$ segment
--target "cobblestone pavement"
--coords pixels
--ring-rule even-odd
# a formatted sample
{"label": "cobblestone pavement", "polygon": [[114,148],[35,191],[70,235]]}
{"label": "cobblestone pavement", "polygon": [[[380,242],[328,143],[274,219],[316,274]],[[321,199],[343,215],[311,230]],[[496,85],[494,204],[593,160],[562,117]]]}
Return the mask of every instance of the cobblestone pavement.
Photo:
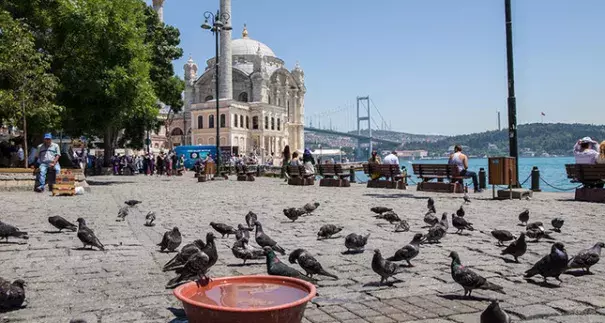
{"label": "cobblestone pavement", "polygon": [[[255,182],[228,181],[197,183],[190,174],[179,178],[117,177],[89,177],[92,192],[82,196],[60,197],[24,192],[0,193],[2,208],[0,219],[30,233],[30,239],[22,244],[0,244],[1,277],[11,280],[18,278],[26,280],[27,307],[16,311],[0,314],[0,322],[67,322],[73,318],[82,318],[90,322],[185,322],[180,304],[164,286],[172,274],[161,272],[161,267],[173,254],[159,253],[156,246],[163,232],[175,226],[179,227],[185,243],[204,236],[212,220],[237,225],[250,209],[257,213],[267,232],[288,251],[302,246],[315,254],[326,269],[338,275],[340,280],[321,279],[318,286],[319,295],[306,310],[304,322],[320,323],[335,322],[418,322],[431,323],[454,322],[479,322],[479,314],[487,307],[489,298],[499,298],[502,306],[518,321],[537,323],[605,322],[605,261],[593,267],[594,275],[583,276],[563,275],[563,284],[546,287],[522,280],[522,273],[550,249],[550,242],[531,243],[520,264],[506,262],[499,254],[500,249],[488,232],[496,227],[519,233],[523,228],[517,225],[517,214],[524,208],[530,208],[532,220],[542,220],[548,227],[553,216],[561,216],[567,219],[562,233],[553,235],[565,244],[570,255],[604,238],[605,219],[602,205],[573,202],[569,193],[539,193],[530,201],[492,201],[489,193],[472,196],[473,202],[466,207],[466,218],[479,230],[460,236],[451,231],[441,244],[423,246],[413,266],[397,276],[400,281],[391,286],[377,286],[378,276],[371,271],[372,249],[379,248],[386,257],[410,241],[414,233],[427,230],[422,228],[427,196],[435,196],[438,213],[455,211],[462,202],[461,195],[418,193],[414,188],[404,191],[369,189],[355,183],[349,188],[299,187],[289,186],[277,179],[260,178]],[[505,288],[506,295],[477,290],[471,300],[462,298],[462,289],[451,280],[448,253],[453,250],[458,251],[463,263]],[[54,229],[47,223],[47,216],[60,215],[72,221],[83,216],[107,248],[106,252],[76,249],[82,246],[74,233],[47,233]],[[210,272],[213,277],[265,273],[264,261],[243,268],[228,250],[234,241],[230,239],[218,239],[220,259]],[[410,232],[394,233],[391,226],[370,216],[369,207],[378,205],[393,207],[399,215],[407,218],[412,228]],[[351,232],[371,233],[366,252],[361,254],[344,255],[343,237]],[[287,206],[299,206],[312,201],[320,201],[316,216],[303,217],[293,224],[280,211]],[[341,237],[317,242],[316,232],[325,222],[345,225]],[[124,222],[115,222],[117,211],[124,199],[142,199],[143,204],[134,209]],[[158,215],[156,227],[143,227],[144,216],[151,209]]]}

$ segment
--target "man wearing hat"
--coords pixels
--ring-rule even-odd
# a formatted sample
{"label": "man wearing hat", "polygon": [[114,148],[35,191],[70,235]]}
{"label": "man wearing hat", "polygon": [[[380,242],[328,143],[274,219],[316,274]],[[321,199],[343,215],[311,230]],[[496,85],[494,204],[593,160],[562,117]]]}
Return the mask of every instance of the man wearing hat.
{"label": "man wearing hat", "polygon": [[574,153],[576,164],[595,164],[599,154],[596,148],[598,143],[590,137],[584,137],[577,142],[574,146]]}
{"label": "man wearing hat", "polygon": [[34,189],[38,192],[43,192],[44,190],[48,168],[54,168],[57,175],[60,173],[60,166],[58,162],[61,154],[59,146],[55,143],[52,142],[52,136],[49,132],[44,135],[44,142],[37,147],[37,151],[36,158],[39,165],[39,171],[38,178],[39,186]]}

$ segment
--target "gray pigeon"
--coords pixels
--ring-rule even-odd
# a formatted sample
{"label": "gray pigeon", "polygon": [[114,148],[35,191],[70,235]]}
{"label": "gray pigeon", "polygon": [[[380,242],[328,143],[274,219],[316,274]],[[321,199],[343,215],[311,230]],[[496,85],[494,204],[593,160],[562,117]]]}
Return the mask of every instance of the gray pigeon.
{"label": "gray pigeon", "polygon": [[423,240],[423,236],[420,232],[414,235],[414,236],[411,242],[405,246],[395,252],[394,256],[387,258],[387,260],[392,261],[406,261],[410,267],[414,267],[413,266],[410,261],[414,258],[419,254],[420,244]]}
{"label": "gray pigeon", "polygon": [[392,210],[394,209],[381,206],[377,206],[379,207],[372,207],[370,210],[373,212],[377,214],[381,214],[390,211],[394,211]]}
{"label": "gray pigeon", "polygon": [[447,217],[447,212],[444,212],[442,215],[441,219],[439,223],[439,225],[440,225],[447,230],[449,229],[449,223]]}
{"label": "gray pigeon", "polygon": [[86,246],[95,247],[101,250],[105,250],[103,245],[95,235],[93,230],[87,227],[85,220],[82,218],[78,218],[77,221],[79,225],[77,236],[83,244],[83,247],[86,248]]}
{"label": "gray pigeon", "polygon": [[495,230],[491,231],[492,236],[496,238],[498,241],[498,245],[502,245],[504,241],[510,241],[516,238],[515,237],[511,232],[510,232],[506,230]]}
{"label": "gray pigeon", "polygon": [[354,250],[363,250],[365,246],[370,235],[371,234],[367,234],[365,237],[355,233],[351,233],[345,237],[345,246],[347,249],[347,251]]}
{"label": "gray pigeon", "polygon": [[245,215],[245,220],[248,227],[251,228],[255,225],[254,224],[258,219],[258,217],[254,212],[250,211]]}
{"label": "gray pigeon", "polygon": [[538,221],[534,222],[533,222],[526,225],[526,230],[544,229],[544,226],[542,222]]}
{"label": "gray pigeon", "polygon": [[289,219],[293,222],[297,220],[299,217],[304,215],[308,213],[303,209],[289,208],[285,209],[283,209],[283,214]]}
{"label": "gray pigeon", "polygon": [[465,211],[462,205],[461,205],[459,209],[456,211],[456,215],[459,217],[464,217],[465,213]]}
{"label": "gray pigeon", "polygon": [[209,280],[206,274],[212,265],[210,263],[210,257],[202,251],[196,251],[187,261],[185,265],[181,268],[176,269],[177,276],[172,279],[167,283],[166,288],[171,289],[176,287],[187,282],[198,278],[197,284],[202,286],[206,285]]}
{"label": "gray pigeon", "polygon": [[24,281],[20,279],[18,279],[11,283],[3,278],[0,278],[0,309],[5,311],[10,310],[21,308],[23,304],[25,299],[25,295],[24,286],[26,285]]}
{"label": "gray pigeon", "polygon": [[564,219],[560,218],[556,217],[558,218],[554,218],[551,220],[551,224],[556,232],[561,232],[561,227],[562,227],[564,223]]}
{"label": "gray pigeon", "polygon": [[0,222],[0,239],[6,239],[7,243],[9,237],[15,237],[20,238],[27,239],[29,238],[27,232],[20,231],[19,229],[14,226],[5,223],[1,221]]}
{"label": "gray pigeon", "polygon": [[320,229],[317,235],[319,240],[320,239],[328,239],[332,237],[334,235],[342,231],[343,227],[341,226],[337,226],[333,224],[324,224]]}
{"label": "gray pigeon", "polygon": [[222,235],[222,239],[226,234],[228,238],[230,234],[236,234],[236,229],[231,226],[223,223],[211,222],[210,223],[211,227]]}
{"label": "gray pigeon", "polygon": [[297,249],[290,253],[289,257],[289,261],[291,264],[298,263],[300,267],[304,269],[308,277],[313,277],[313,275],[320,275],[338,279],[337,276],[326,271],[313,255],[307,251],[303,249]]}
{"label": "gray pigeon", "polygon": [[313,203],[308,203],[303,206],[303,208],[307,215],[309,215],[319,207],[320,203],[319,202],[315,202]]}
{"label": "gray pigeon", "polygon": [[568,268],[573,269],[578,268],[582,268],[588,273],[590,273],[590,267],[594,265],[599,262],[600,258],[601,249],[605,247],[605,243],[601,242],[598,242],[591,248],[580,251],[577,255],[572,258],[569,262]]}
{"label": "gray pigeon", "polygon": [[155,226],[155,225],[153,222],[155,221],[156,217],[155,213],[152,211],[148,212],[148,213],[145,218],[146,220],[145,226],[150,226],[148,227]]}
{"label": "gray pigeon", "polygon": [[63,229],[67,229],[70,230],[74,232],[77,231],[77,226],[74,224],[68,221],[64,218],[60,216],[52,216],[48,218],[49,223],[59,230],[60,233]]}
{"label": "gray pigeon", "polygon": [[433,226],[439,222],[439,220],[435,215],[435,213],[429,212],[424,217],[424,222],[430,226],[432,227]]}
{"label": "gray pigeon", "polygon": [[410,230],[410,226],[408,222],[405,220],[403,219],[399,221],[395,226],[394,232],[406,232]]}
{"label": "gray pigeon", "polygon": [[274,250],[270,247],[263,247],[266,257],[266,263],[267,273],[270,275],[290,277],[301,279],[315,284],[316,280],[305,275],[301,273],[297,270],[280,261],[280,260],[275,254]]}
{"label": "gray pigeon", "polygon": [[468,194],[466,192],[463,197],[464,202],[467,204],[471,203],[471,200]]}
{"label": "gray pigeon", "polygon": [[200,250],[203,250],[206,245],[203,240],[197,239],[191,243],[187,244],[181,248],[180,252],[179,252],[170,260],[163,266],[163,272],[174,270],[177,268],[184,266],[188,259],[194,254]]}
{"label": "gray pigeon", "polygon": [[455,233],[460,234],[465,230],[471,231],[475,231],[472,225],[472,223],[466,221],[463,217],[457,216],[454,214],[452,214],[452,224],[458,231]]}
{"label": "gray pigeon", "polygon": [[441,239],[445,237],[447,233],[447,228],[445,227],[440,223],[439,223],[428,229],[428,232],[423,240],[429,243],[439,243]]}
{"label": "gray pigeon", "polygon": [[526,252],[527,248],[527,244],[525,238],[525,233],[521,233],[518,239],[510,243],[501,253],[501,255],[512,255],[517,263],[519,262],[517,258],[523,256]]}
{"label": "gray pigeon", "polygon": [[265,257],[264,251],[262,249],[258,249],[251,246],[247,243],[249,242],[247,238],[243,237],[234,243],[231,249],[234,256],[238,259],[242,259],[245,266],[247,260],[264,259]]}
{"label": "gray pigeon", "polygon": [[404,271],[401,266],[383,258],[379,249],[375,249],[374,254],[372,260],[372,268],[374,272],[378,274],[381,278],[380,285],[388,280],[388,278],[396,275]]}
{"label": "gray pigeon", "polygon": [[520,213],[518,217],[519,221],[525,225],[527,225],[527,224],[529,220],[530,211],[527,209],[524,210],[524,211]]}
{"label": "gray pigeon", "polygon": [[235,234],[236,240],[236,241],[241,239],[242,238],[250,239],[250,234],[248,233],[254,229],[247,227],[242,224],[238,224],[238,228]]}
{"label": "gray pigeon", "polygon": [[259,221],[256,221],[255,224],[256,228],[255,239],[258,245],[262,247],[269,247],[276,251],[280,252],[283,255],[285,255],[285,251],[282,247],[277,244],[277,242],[272,239],[267,235],[265,234],[263,230],[262,225]]}
{"label": "gray pigeon", "polygon": [[395,223],[393,222],[397,222],[401,221],[400,217],[394,212],[393,211],[389,211],[375,217],[384,219],[387,221],[391,224]]}
{"label": "gray pigeon", "polygon": [[556,239],[551,236],[550,235],[548,231],[547,233],[543,227],[537,227],[539,228],[535,228],[527,229],[526,232],[527,237],[528,237],[535,240],[536,242],[543,238],[551,240],[555,240]]}
{"label": "gray pigeon", "polygon": [[174,227],[171,231],[166,231],[163,236],[163,237],[162,241],[156,246],[160,246],[160,251],[163,252],[166,250],[169,252],[173,252],[174,251],[178,248],[182,241],[182,237],[178,227]]}
{"label": "gray pigeon", "polygon": [[557,242],[552,245],[550,253],[541,259],[530,269],[526,271],[524,277],[529,278],[540,274],[546,283],[547,277],[553,277],[560,282],[562,282],[559,277],[567,268],[568,262],[568,256],[564,246],[561,242]]}
{"label": "gray pigeon", "polygon": [[431,197],[429,197],[427,201],[427,205],[428,213],[436,213],[435,204],[434,199]]}
{"label": "gray pigeon", "polygon": [[449,254],[452,259],[451,268],[451,275],[455,282],[461,285],[464,289],[464,295],[470,297],[473,290],[475,289],[492,290],[504,294],[503,287],[492,283],[488,281],[483,277],[470,269],[462,265],[459,256],[457,252],[453,251]]}
{"label": "gray pigeon", "polygon": [[511,319],[509,315],[504,311],[500,308],[498,300],[492,300],[490,305],[483,311],[480,317],[480,323],[511,323]]}
{"label": "gray pigeon", "polygon": [[129,208],[128,206],[124,206],[119,209],[118,214],[116,221],[124,221],[126,216],[129,214]]}

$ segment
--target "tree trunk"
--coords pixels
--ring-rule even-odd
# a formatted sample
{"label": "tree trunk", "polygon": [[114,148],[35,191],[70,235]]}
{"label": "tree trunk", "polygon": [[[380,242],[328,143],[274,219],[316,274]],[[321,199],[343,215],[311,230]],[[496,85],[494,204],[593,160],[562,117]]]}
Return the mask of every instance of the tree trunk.
{"label": "tree trunk", "polygon": [[115,135],[111,128],[110,128],[106,130],[104,137],[104,166],[107,167],[111,166],[111,159],[113,155],[114,157],[115,147]]}

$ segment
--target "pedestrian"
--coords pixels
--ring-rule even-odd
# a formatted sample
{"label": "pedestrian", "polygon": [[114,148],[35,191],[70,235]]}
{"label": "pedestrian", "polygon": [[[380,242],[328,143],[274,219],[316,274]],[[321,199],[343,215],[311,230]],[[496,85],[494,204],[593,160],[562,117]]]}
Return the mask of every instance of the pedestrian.
{"label": "pedestrian", "polygon": [[39,165],[38,180],[39,186],[35,188],[35,192],[43,192],[45,187],[46,182],[46,178],[47,172],[49,168],[54,168],[56,174],[60,174],[60,170],[59,159],[61,155],[59,146],[55,143],[52,142],[52,136],[49,132],[44,135],[44,142],[38,146],[36,154],[36,161]]}

